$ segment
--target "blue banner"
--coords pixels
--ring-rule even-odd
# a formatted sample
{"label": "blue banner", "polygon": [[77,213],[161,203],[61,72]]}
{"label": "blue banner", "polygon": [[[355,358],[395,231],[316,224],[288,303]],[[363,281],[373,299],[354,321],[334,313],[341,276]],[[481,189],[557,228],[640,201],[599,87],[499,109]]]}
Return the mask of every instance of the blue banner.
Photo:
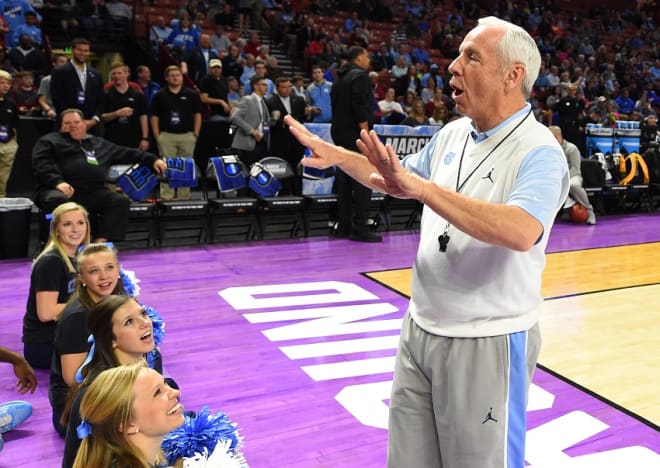
{"label": "blue banner", "polygon": [[[422,126],[414,127],[399,125],[374,125],[374,129],[385,145],[389,143],[400,157],[418,152],[422,147],[428,143],[433,135],[440,130],[440,126]],[[332,142],[332,138],[330,134],[330,124],[324,124],[306,123],[305,126],[312,132],[328,142]]]}

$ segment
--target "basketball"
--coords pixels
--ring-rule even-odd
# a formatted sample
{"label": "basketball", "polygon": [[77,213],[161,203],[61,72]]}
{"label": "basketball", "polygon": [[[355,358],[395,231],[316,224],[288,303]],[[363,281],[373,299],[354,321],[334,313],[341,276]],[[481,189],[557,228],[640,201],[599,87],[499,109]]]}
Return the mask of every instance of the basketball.
{"label": "basketball", "polygon": [[588,213],[587,208],[582,205],[576,202],[569,210],[569,214],[571,221],[577,224],[581,224],[585,222],[588,218]]}

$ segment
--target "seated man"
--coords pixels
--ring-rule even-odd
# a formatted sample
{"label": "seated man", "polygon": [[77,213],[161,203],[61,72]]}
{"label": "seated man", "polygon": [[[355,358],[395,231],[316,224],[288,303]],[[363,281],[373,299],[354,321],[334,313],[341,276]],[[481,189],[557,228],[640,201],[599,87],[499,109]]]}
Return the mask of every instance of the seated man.
{"label": "seated man", "polygon": [[[106,172],[112,164],[137,162],[152,167],[158,173],[163,173],[166,169],[166,163],[152,154],[143,152],[138,149],[119,146],[99,137],[88,135],[82,112],[77,109],[65,109],[61,115],[61,131],[50,133],[40,138],[35,144],[32,155],[33,171],[37,186],[34,198],[36,204],[46,213],[51,213],[54,208],[67,201],[74,201],[84,206],[91,215],[100,214],[94,242],[117,241],[123,240],[128,226],[128,213],[130,202],[128,198],[105,187]],[[47,224],[42,223],[40,230],[40,239],[47,237]]]}
{"label": "seated man", "polygon": [[590,203],[587,194],[582,185],[583,180],[581,173],[581,156],[577,146],[563,139],[562,132],[558,126],[550,126],[549,128],[560,144],[567,159],[569,169],[570,183],[569,196],[578,203],[587,208],[588,216],[585,224],[592,225],[596,225],[596,219],[593,207]]}
{"label": "seated man", "polygon": [[395,100],[395,92],[394,88],[389,88],[386,93],[385,99],[378,101],[378,105],[381,113],[383,123],[394,125],[401,123],[406,118],[406,114],[400,103]]}

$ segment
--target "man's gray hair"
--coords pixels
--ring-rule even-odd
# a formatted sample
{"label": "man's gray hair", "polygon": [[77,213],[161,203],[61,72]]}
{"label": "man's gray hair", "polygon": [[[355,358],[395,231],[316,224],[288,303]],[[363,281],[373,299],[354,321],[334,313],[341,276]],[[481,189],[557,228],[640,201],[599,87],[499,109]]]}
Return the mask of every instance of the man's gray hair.
{"label": "man's gray hair", "polygon": [[532,37],[522,28],[516,25],[493,16],[478,19],[478,25],[488,27],[493,26],[504,30],[504,34],[498,43],[497,50],[499,56],[502,72],[514,64],[520,64],[524,66],[525,70],[525,76],[522,83],[522,90],[525,97],[530,98],[533,86],[538,76],[541,63],[541,56],[537,45]]}

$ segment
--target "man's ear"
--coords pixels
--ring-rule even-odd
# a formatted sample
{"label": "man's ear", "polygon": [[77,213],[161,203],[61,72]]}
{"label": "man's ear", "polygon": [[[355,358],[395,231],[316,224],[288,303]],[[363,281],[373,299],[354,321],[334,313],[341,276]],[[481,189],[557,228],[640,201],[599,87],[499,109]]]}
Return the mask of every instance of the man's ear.
{"label": "man's ear", "polygon": [[507,90],[511,90],[517,88],[522,88],[521,83],[524,78],[526,74],[526,68],[521,64],[515,64],[507,71],[505,78],[505,85]]}

